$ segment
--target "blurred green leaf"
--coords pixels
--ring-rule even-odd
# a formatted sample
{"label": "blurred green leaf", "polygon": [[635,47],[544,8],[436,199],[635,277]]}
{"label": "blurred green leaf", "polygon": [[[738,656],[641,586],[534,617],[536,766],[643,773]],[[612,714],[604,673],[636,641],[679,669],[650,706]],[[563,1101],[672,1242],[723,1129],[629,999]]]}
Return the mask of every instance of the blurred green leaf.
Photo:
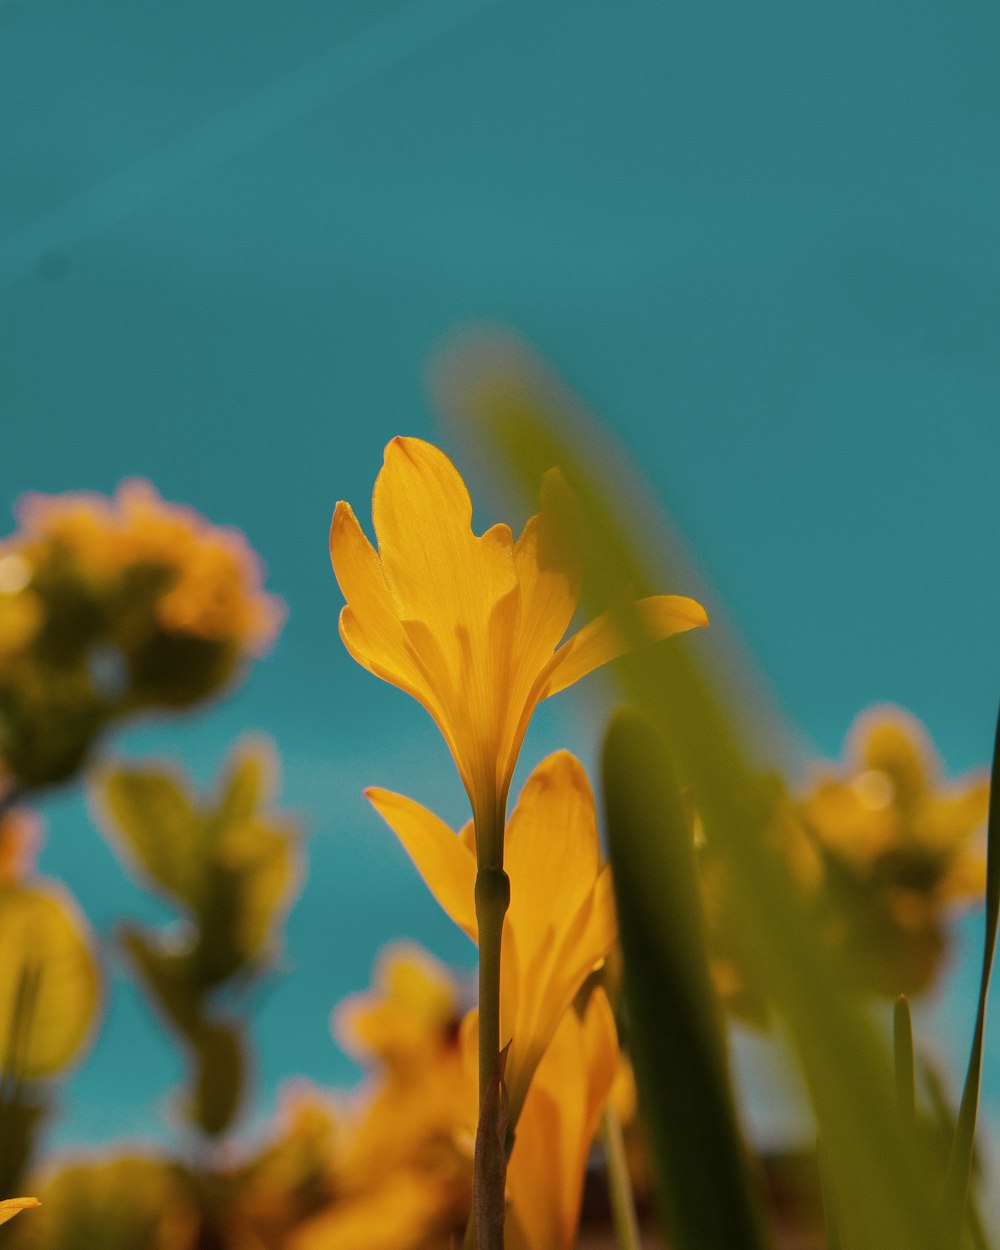
{"label": "blurred green leaf", "polygon": [[911,1014],[907,997],[901,994],[894,1002],[894,1066],[897,1106],[901,1124],[905,1132],[912,1132],[915,1126],[915,1076],[914,1049]]}
{"label": "blurred green leaf", "polygon": [[242,1040],[235,1026],[219,1023],[204,1027],[196,1038],[192,1057],[196,1068],[192,1094],[192,1119],[208,1136],[218,1136],[227,1129],[238,1111],[243,1091],[247,1065]]}
{"label": "blurred green leaf", "polygon": [[984,948],[975,1028],[944,1191],[944,1217],[950,1245],[958,1246],[967,1204],[973,1161],[981,1075],[986,1009],[1000,913],[1000,715],[998,715],[992,763],[989,801]]}
{"label": "blurred green leaf", "polygon": [[146,991],[167,1022],[185,1037],[193,1037],[199,1028],[200,1016],[198,997],[192,990],[190,974],[190,953],[184,950],[165,949],[161,940],[132,925],[124,925],[120,931],[120,939]]}
{"label": "blurred green leaf", "polygon": [[99,783],[99,794],[110,820],[100,822],[116,849],[121,851],[144,885],[163,890],[176,902],[193,909],[197,907],[202,861],[203,821],[179,779],[167,771],[119,767],[106,770]]}
{"label": "blurred green leaf", "polygon": [[630,516],[636,492],[624,474],[611,478],[615,456],[574,399],[528,355],[505,342],[495,348],[481,340],[471,351],[457,349],[438,373],[438,392],[450,415],[484,438],[535,503],[542,473],[558,465],[578,504],[564,511],[563,528],[585,563],[588,606],[595,612],[613,606],[624,641],[638,647],[617,666],[630,698],[659,728],[681,783],[691,789],[708,840],[727,861],[732,882],[732,923],[743,936],[745,957],[759,983],[767,986],[793,1041],[817,1117],[829,1179],[836,1191],[842,1244],[849,1250],[905,1246],[909,1250],[940,1250],[941,1230],[933,1180],[918,1144],[901,1136],[893,1106],[891,1058],[866,1011],[850,968],[826,950],[786,863],[768,846],[767,831],[773,814],[757,778],[760,760],[775,750],[765,737],[768,716],[744,706],[721,665],[704,661],[711,642],[699,635],[644,647],[641,622],[630,606],[636,594],[650,591],[691,593],[694,587],[677,581],[670,570],[682,564],[667,535],[646,518],[642,533],[658,532],[662,559],[651,559],[644,543],[637,542]]}
{"label": "blurred green leaf", "polygon": [[223,826],[230,826],[249,821],[271,799],[275,769],[274,750],[268,742],[262,740],[238,745],[233,751],[224,771],[216,806],[217,818]]}
{"label": "blurred green leaf", "polygon": [[720,1022],[711,986],[690,828],[664,745],[649,722],[633,713],[619,713],[612,721],[605,741],[603,770],[607,827],[625,966],[625,991],[630,1044],[645,1121],[650,1131],[670,1244],[681,1250],[749,1250],[766,1244],[757,1204],[749,1182],[731,1094]]}
{"label": "blurred green leaf", "polygon": [[71,897],[57,886],[10,886],[0,889],[0,1063],[15,1078],[31,1080],[54,1075],[78,1057],[92,1031],[100,1004],[100,976],[90,930]]}

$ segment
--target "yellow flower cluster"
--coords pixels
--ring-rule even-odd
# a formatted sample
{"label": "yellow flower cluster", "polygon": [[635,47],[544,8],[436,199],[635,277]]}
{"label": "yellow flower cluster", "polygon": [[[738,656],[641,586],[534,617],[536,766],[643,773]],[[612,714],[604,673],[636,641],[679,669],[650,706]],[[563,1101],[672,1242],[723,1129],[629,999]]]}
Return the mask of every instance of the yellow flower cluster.
{"label": "yellow flower cluster", "polygon": [[164,502],[146,481],[123,482],[113,499],[84,494],[25,496],[18,505],[19,530],[0,544],[0,766],[15,789],[30,789],[64,780],[78,769],[103,729],[117,717],[152,707],[188,707],[214,694],[230,680],[243,658],[262,654],[278,634],[283,614],[279,600],[263,592],[261,563],[240,533],[211,525],[192,509]]}

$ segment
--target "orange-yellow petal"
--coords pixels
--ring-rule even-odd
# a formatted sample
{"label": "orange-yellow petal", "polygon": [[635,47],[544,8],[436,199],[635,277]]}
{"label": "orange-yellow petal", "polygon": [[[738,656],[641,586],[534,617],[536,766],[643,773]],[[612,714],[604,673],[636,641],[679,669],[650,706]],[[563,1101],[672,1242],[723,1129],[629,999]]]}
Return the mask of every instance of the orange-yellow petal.
{"label": "orange-yellow petal", "polygon": [[0,1200],[0,1225],[4,1224],[23,1210],[36,1208],[41,1205],[38,1199],[34,1197],[21,1197],[4,1200]]}
{"label": "orange-yellow petal", "polygon": [[505,863],[511,882],[511,904],[505,921],[501,967],[501,1040],[511,1040],[508,1079],[512,1117],[516,1120],[538,1061],[584,980],[606,957],[617,936],[609,869],[601,867],[593,796],[583,767],[568,751],[558,751],[538,765],[527,782],[508,824],[505,842]]}
{"label": "orange-yellow petal", "polygon": [[416,801],[383,789],[369,788],[364,794],[397,836],[413,860],[434,896],[453,921],[476,942],[478,935],[475,912],[476,857],[465,838],[458,836],[440,819]]}
{"label": "orange-yellow petal", "polygon": [[508,1250],[569,1250],[575,1243],[587,1158],[602,1110],[610,1093],[617,1072],[618,1044],[612,1012],[603,991],[597,988],[591,996],[582,1021],[574,1011],[567,1012],[537,1072],[522,1113],[507,1176],[510,1205],[504,1237]]}
{"label": "orange-yellow petal", "polygon": [[397,437],[386,446],[383,467],[376,480],[373,498],[373,519],[387,582],[399,606],[402,618],[438,623],[450,633],[462,625],[473,626],[475,634],[484,628],[491,605],[516,588],[510,529],[496,525],[479,539],[472,531],[472,503],[463,480],[447,456],[433,445],[418,439]]}
{"label": "orange-yellow petal", "polygon": [[[538,699],[546,698],[568,687],[597,668],[625,653],[630,648],[616,621],[614,612],[601,615],[578,631],[554,655],[543,680]],[[634,606],[636,617],[648,641],[655,641],[708,624],[708,616],[701,604],[690,598],[672,595],[651,597],[638,601]]]}

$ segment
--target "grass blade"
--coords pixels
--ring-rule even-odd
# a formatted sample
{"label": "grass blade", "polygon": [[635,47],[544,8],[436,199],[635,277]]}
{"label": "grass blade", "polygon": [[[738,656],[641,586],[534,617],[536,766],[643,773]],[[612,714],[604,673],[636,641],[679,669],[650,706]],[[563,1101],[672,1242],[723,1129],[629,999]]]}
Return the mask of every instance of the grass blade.
{"label": "grass blade", "polygon": [[965,1214],[972,1171],[980,1086],[986,1010],[1000,911],[1000,712],[998,714],[991,773],[988,824],[985,933],[983,957],[976,1020],[971,1050],[948,1168],[943,1199],[944,1218],[949,1246],[958,1246]]}
{"label": "grass blade", "polygon": [[[864,1007],[852,970],[825,947],[785,861],[767,845],[773,810],[758,779],[761,758],[770,748],[747,730],[743,711],[725,676],[702,659],[711,639],[698,637],[638,649],[618,663],[618,673],[631,702],[649,715],[663,735],[677,776],[695,794],[706,835],[726,861],[733,882],[731,918],[744,937],[745,957],[759,982],[766,984],[793,1042],[818,1121],[830,1182],[836,1195],[841,1243],[848,1250],[882,1250],[888,1246],[919,1250],[941,1250],[942,1233],[932,1174],[918,1142],[901,1135],[893,1103],[891,1055]],[[654,591],[691,593],[691,586],[671,575],[679,560],[667,536],[661,533],[657,558],[651,558],[628,511],[633,495],[610,475],[615,455],[574,399],[529,356],[503,341],[494,352],[481,339],[471,351],[455,353],[440,377],[439,396],[449,413],[483,438],[534,504],[543,472],[558,464],[578,503],[563,525],[585,562],[590,611],[617,610],[619,628],[628,644],[640,643],[645,635],[631,604],[636,595]]]}
{"label": "grass blade", "polygon": [[625,966],[625,993],[630,1045],[640,1097],[657,1165],[659,1197],[669,1243],[679,1250],[754,1250],[765,1245],[757,1205],[751,1192],[730,1089],[723,1042],[709,975],[690,831],[664,745],[647,719],[624,711],[613,719],[605,741],[603,770],[607,827]]}
{"label": "grass blade", "polygon": [[905,1132],[912,1132],[915,1124],[915,1096],[914,1051],[911,1012],[906,995],[900,994],[894,1003],[894,1070],[897,1105],[901,1126]]}

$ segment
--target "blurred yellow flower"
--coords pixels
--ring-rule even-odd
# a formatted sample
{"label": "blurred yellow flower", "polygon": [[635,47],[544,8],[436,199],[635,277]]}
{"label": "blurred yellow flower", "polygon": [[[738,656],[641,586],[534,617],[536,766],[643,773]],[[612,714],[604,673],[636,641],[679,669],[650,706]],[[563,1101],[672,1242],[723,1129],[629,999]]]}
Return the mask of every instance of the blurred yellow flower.
{"label": "blurred yellow flower", "polygon": [[[610,868],[601,864],[593,797],[584,769],[569,752],[558,751],[539,764],[529,778],[510,817],[505,836],[506,869],[511,881],[511,902],[504,921],[500,990],[501,1042],[512,1041],[506,1071],[512,1124],[516,1122],[533,1074],[560,1021],[586,977],[603,963],[617,936]],[[476,875],[475,829],[471,821],[457,837],[441,820],[414,800],[379,789],[369,789],[365,794],[399,838],[445,911],[474,941],[478,939],[473,888]]]}
{"label": "blurred yellow flower", "polygon": [[400,944],[389,947],[380,957],[375,974],[375,986],[372,992],[350,996],[335,1007],[333,1018],[334,1033],[348,1052],[366,1063],[374,1059],[401,1067],[408,1067],[440,1048],[443,1042],[456,1036],[460,1016],[454,979],[449,972],[417,946]]}
{"label": "blurred yellow flower", "polygon": [[[545,512],[530,518],[516,542],[508,526],[499,523],[478,537],[472,530],[472,503],[462,478],[442,451],[418,439],[397,437],[390,442],[373,490],[373,518],[379,551],[374,550],[346,501],[336,504],[329,545],[335,574],[347,603],[340,616],[340,634],[350,654],[371,672],[417,698],[434,718],[449,746],[470,799],[481,838],[501,839],[508,788],[527,725],[536,705],[622,653],[625,646],[609,615],[599,617],[559,646],[578,604],[579,584],[575,564],[560,548]],[[692,599],[660,595],[640,602],[641,615],[652,639],[708,624],[704,609]],[[499,864],[498,844],[480,848],[486,862]]]}
{"label": "blurred yellow flower", "polygon": [[933,980],[947,946],[945,914],[949,904],[973,905],[982,899],[985,882],[985,848],[978,836],[984,829],[988,808],[989,786],[985,771],[949,782],[943,780],[940,760],[921,722],[900,708],[885,706],[868,709],[855,720],[848,735],[844,761],[840,768],[822,767],[813,787],[800,804],[801,816],[825,856],[834,909],[834,937],[855,950],[874,988],[888,994],[919,992]]}
{"label": "blurred yellow flower", "polygon": [[27,495],[18,502],[19,529],[0,543],[0,768],[9,789],[31,791],[66,780],[82,768],[95,745],[114,720],[153,708],[183,708],[199,703],[225,687],[249,657],[263,654],[276,637],[284,614],[280,601],[262,590],[263,567],[239,532],[214,526],[192,509],[164,502],[148,482],[123,482],[113,499],[91,494]]}
{"label": "blurred yellow flower", "polygon": [[34,570],[42,563],[61,556],[71,558],[88,577],[106,580],[140,568],[163,571],[164,577],[155,611],[162,629],[214,640],[237,640],[252,653],[264,652],[275,637],[284,615],[279,600],[261,591],[262,571],[256,555],[240,531],[211,525],[192,508],[164,502],[150,483],[139,479],[122,482],[112,500],[97,495],[71,494],[57,496],[29,495],[19,501],[18,512],[21,528],[9,549]]}

